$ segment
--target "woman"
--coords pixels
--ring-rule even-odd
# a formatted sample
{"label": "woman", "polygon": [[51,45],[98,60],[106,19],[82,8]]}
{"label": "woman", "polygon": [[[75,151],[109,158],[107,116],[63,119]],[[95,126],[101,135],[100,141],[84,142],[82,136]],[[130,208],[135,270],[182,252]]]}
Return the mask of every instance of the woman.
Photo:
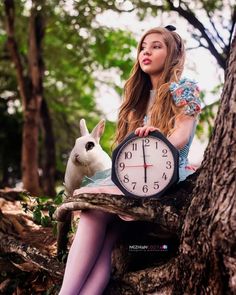
{"label": "woman", "polygon": [[[198,115],[200,111],[199,90],[195,82],[188,79],[180,79],[183,71],[185,56],[185,51],[183,42],[173,26],[168,26],[164,28],[154,28],[146,32],[139,42],[137,58],[130,77],[124,86],[124,99],[119,112],[118,123],[116,137],[116,142],[120,143],[132,130],[139,136],[147,136],[149,132],[157,129],[161,131],[178,150],[180,155],[179,164],[179,170],[180,182],[195,171],[189,166],[187,156],[195,131]],[[114,243],[120,235],[119,219],[130,220],[129,218],[103,212],[99,210],[87,210],[82,212],[75,237],[70,250],[60,295],[64,294],[69,295],[75,294],[96,295],[102,294],[110,278],[111,266],[111,254]],[[85,187],[80,189],[77,193],[102,193],[123,194],[111,181],[111,171],[107,170],[98,173],[93,177],[93,181]]]}

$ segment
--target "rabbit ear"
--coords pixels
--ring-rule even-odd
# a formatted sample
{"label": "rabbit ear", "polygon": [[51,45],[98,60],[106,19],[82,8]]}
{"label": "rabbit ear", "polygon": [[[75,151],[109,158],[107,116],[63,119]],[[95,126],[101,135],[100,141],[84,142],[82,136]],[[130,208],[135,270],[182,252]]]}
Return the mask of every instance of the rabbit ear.
{"label": "rabbit ear", "polygon": [[89,133],[89,132],[87,128],[85,119],[81,119],[80,122],[80,131],[82,136],[88,135]]}
{"label": "rabbit ear", "polygon": [[104,132],[105,126],[105,121],[103,118],[95,127],[92,131],[91,134],[91,136],[95,139],[98,144],[100,139],[100,138]]}

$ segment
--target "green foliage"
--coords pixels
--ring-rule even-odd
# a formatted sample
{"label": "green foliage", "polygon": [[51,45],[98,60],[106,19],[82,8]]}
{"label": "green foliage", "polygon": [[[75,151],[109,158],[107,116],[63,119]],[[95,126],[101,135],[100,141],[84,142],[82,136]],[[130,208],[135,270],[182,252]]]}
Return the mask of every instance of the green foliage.
{"label": "green foliage", "polygon": [[224,4],[222,0],[203,0],[199,1],[201,2],[204,9],[208,12],[214,12],[216,10],[220,10],[223,6]]}
{"label": "green foliage", "polygon": [[[44,95],[50,110],[56,142],[56,152],[57,158],[56,162],[57,174],[61,180],[69,152],[73,146],[75,140],[79,135],[79,121],[83,116],[86,120],[90,129],[103,117],[102,111],[98,110],[95,101],[96,82],[98,78],[98,73],[111,68],[117,68],[122,79],[126,79],[133,63],[131,53],[136,44],[130,33],[120,30],[115,30],[97,25],[95,19],[97,14],[115,6],[104,1],[77,1],[73,3],[74,11],[68,9],[65,1],[52,1],[46,1],[46,5],[42,7],[42,13],[45,19],[45,33],[43,41],[43,59],[45,68],[44,79]],[[0,96],[5,91],[12,91],[19,98],[15,70],[11,63],[6,41],[6,34],[4,26],[4,17],[0,21],[0,69],[2,74],[0,78]],[[29,19],[30,11],[25,1],[15,1],[16,12],[15,25],[17,43],[23,65],[25,69],[24,74],[27,75],[28,66],[27,62]],[[106,135],[101,142],[109,153],[114,131],[112,122],[107,122]],[[121,92],[120,86],[111,80],[108,85]],[[107,84],[107,81],[98,80],[100,84]],[[7,125],[3,132],[7,138]],[[4,16],[3,4],[1,4],[1,12]],[[10,156],[5,156],[7,162]]]}
{"label": "green foliage", "polygon": [[[105,69],[118,68],[122,80],[127,78],[133,63],[131,53],[136,44],[130,33],[119,30],[115,30],[105,27],[91,25],[99,11],[101,12],[109,6],[105,1],[95,1],[94,5],[89,1],[79,1],[79,5],[73,4],[75,11],[71,14],[65,11],[62,5],[58,4],[57,8],[48,12],[47,27],[44,42],[44,53],[46,73],[45,78],[45,94],[52,116],[56,141],[57,163],[57,170],[63,173],[65,169],[65,165],[70,151],[74,144],[75,139],[80,136],[79,131],[79,122],[81,118],[85,118],[90,130],[94,127],[103,115],[101,111],[97,109],[95,101],[96,82],[99,78],[97,74]],[[110,147],[114,130],[114,123],[108,122],[104,136],[101,142],[106,151],[110,153]],[[111,80],[108,87],[113,87],[120,91],[120,88]],[[100,79],[99,83],[108,84]]]}
{"label": "green foliage", "polygon": [[[199,123],[197,126],[197,136],[201,139],[211,138],[209,137],[211,136],[213,129],[214,123],[217,113],[219,105],[219,96],[216,100],[216,101],[212,103],[207,105],[205,101],[205,97],[206,95],[205,91],[201,91],[200,94],[200,98],[204,106],[200,115],[199,119]],[[215,95],[217,97],[221,91],[223,85],[221,84],[218,85],[212,89],[211,93]]]}
{"label": "green foliage", "polygon": [[94,54],[92,58],[102,65],[103,69],[118,68],[121,72],[121,77],[123,80],[127,79],[130,73],[131,68],[133,64],[133,61],[130,56],[131,50],[137,46],[137,42],[133,38],[130,32],[125,32],[121,30],[113,31],[103,28],[99,28],[94,31],[96,38],[94,43],[91,48],[93,49],[92,53]]}
{"label": "green foliage", "polygon": [[[53,229],[54,234],[56,230],[56,222],[53,217],[53,215],[58,205],[60,205],[63,201],[64,190],[61,190],[54,199],[50,197],[45,196],[33,198],[27,195],[28,200],[21,202],[21,204],[23,209],[25,213],[31,212],[33,220],[35,223],[44,227],[52,227]],[[32,204],[33,201],[33,206]]]}
{"label": "green foliage", "polygon": [[[42,54],[45,68],[44,77],[44,95],[50,110],[55,138],[56,150],[56,167],[59,183],[61,183],[69,153],[74,144],[75,139],[79,136],[79,122],[82,117],[86,119],[90,131],[104,115],[96,106],[95,95],[98,85],[104,84],[115,89],[120,96],[123,89],[112,79],[103,82],[101,72],[115,69],[120,75],[122,82],[127,79],[133,64],[132,53],[137,43],[131,33],[126,30],[114,29],[99,25],[96,19],[97,15],[109,10],[119,12],[123,5],[121,1],[86,0],[73,1],[69,3],[65,1],[49,0],[42,7],[42,13],[45,23],[45,30]],[[8,169],[12,163],[20,169],[20,150],[22,121],[21,106],[18,106],[14,114],[9,114],[8,107],[4,110],[0,109],[1,114],[4,119],[3,128],[0,132],[0,164],[5,161],[4,166]],[[7,99],[13,96],[19,98],[15,69],[12,64],[7,47],[5,27],[3,1],[0,6],[0,96],[8,91]],[[29,12],[28,0],[15,1],[16,14],[15,25],[17,43],[24,69],[24,76],[28,73],[27,56],[28,52]],[[139,1],[132,1],[132,5],[139,17],[143,19],[153,15],[157,15],[159,11],[155,2]],[[205,134],[204,130],[208,128],[210,134],[214,114],[214,108],[208,107],[204,108],[198,129],[199,134]],[[102,138],[101,143],[105,150],[111,154],[111,146],[114,139],[115,123],[107,121],[105,134]],[[195,7],[202,7],[207,11],[213,12],[221,8],[223,1],[203,1],[187,1],[186,6],[190,2]],[[11,133],[7,130],[15,131],[15,139],[9,141],[18,143],[13,147],[7,145]],[[170,7],[167,1],[162,1],[162,10],[169,11]],[[3,177],[3,166],[0,165],[0,178]],[[16,126],[12,128],[10,122],[14,118]],[[210,125],[207,128],[203,121]],[[6,99],[3,104],[7,107]],[[13,149],[18,150],[15,154]]]}

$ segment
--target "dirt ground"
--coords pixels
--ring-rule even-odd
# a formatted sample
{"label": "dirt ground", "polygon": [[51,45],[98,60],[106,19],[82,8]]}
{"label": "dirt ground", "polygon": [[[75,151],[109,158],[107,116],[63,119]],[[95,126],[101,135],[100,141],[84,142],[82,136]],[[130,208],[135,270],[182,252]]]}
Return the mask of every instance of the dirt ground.
{"label": "dirt ground", "polygon": [[[56,294],[60,285],[61,280],[60,276],[56,278],[46,270],[51,268],[50,262],[51,258],[57,265],[56,250],[56,237],[52,227],[44,227],[33,222],[32,213],[29,211],[25,214],[21,201],[8,200],[0,197],[0,255],[0,294]],[[47,267],[41,267],[40,257],[46,258],[46,261],[49,261]],[[61,267],[60,271],[63,273],[65,265],[58,262]],[[26,254],[31,250],[31,256]]]}

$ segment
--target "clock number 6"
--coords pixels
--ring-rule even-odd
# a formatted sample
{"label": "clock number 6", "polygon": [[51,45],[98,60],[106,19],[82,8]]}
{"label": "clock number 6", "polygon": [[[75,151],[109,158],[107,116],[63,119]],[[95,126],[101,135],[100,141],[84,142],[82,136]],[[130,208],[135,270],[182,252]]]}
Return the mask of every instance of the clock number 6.
{"label": "clock number 6", "polygon": [[148,191],[148,186],[146,185],[144,185],[142,189],[144,193],[147,193]]}

